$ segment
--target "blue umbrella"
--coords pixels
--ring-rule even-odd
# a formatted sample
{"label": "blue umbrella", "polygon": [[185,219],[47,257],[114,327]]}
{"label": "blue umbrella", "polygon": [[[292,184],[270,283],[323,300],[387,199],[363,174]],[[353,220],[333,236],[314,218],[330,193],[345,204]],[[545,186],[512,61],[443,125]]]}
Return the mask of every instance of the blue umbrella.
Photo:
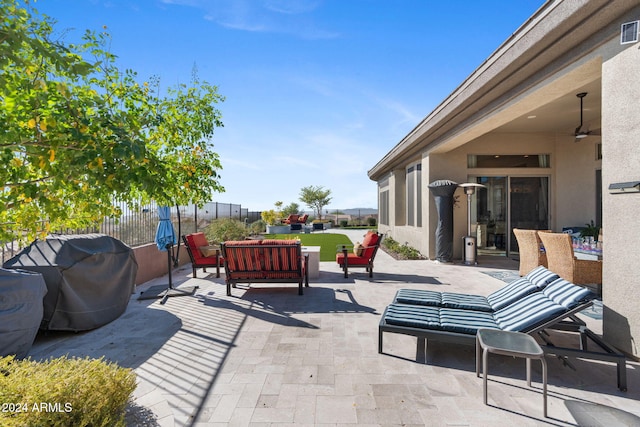
{"label": "blue umbrella", "polygon": [[[169,277],[168,289],[162,290],[161,287],[153,287],[144,292],[146,294],[140,296],[139,299],[143,299],[162,298],[161,304],[165,303],[168,297],[193,295],[198,286],[178,289],[173,288],[172,279],[172,247],[178,243],[177,235],[170,219],[170,208],[167,206],[160,206],[158,210],[159,221],[156,233],[155,241],[159,250],[167,252],[168,275]],[[178,211],[178,222],[179,220],[179,209]]]}
{"label": "blue umbrella", "polygon": [[158,209],[159,221],[156,233],[155,241],[160,251],[167,251],[167,247],[177,244],[177,238],[176,233],[170,218],[170,208],[167,206],[160,206]]}
{"label": "blue umbrella", "polygon": [[[156,233],[155,241],[160,251],[167,251],[168,266],[169,286],[168,292],[173,289],[171,270],[172,253],[168,249],[177,243],[177,239],[174,227],[170,219],[170,208],[167,206],[160,206],[158,209],[159,221]],[[169,293],[166,293],[162,303],[166,302],[166,297]]]}

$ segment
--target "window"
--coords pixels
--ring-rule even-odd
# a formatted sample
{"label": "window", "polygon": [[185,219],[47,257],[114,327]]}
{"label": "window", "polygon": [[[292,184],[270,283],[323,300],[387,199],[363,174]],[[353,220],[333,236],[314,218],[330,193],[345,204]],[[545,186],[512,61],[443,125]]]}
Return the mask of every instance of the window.
{"label": "window", "polygon": [[385,225],[389,225],[389,180],[385,179],[379,183],[379,223]]}
{"label": "window", "polygon": [[412,166],[407,169],[407,175],[406,179],[407,189],[407,198],[406,196],[407,204],[407,225],[414,226],[414,218],[415,214],[414,210],[415,192],[415,176],[414,172],[415,168]]}
{"label": "window", "polygon": [[422,206],[421,195],[422,191],[421,176],[421,164],[419,163],[407,168],[406,179],[406,188],[407,212],[406,210],[407,225],[421,227],[422,225]]}
{"label": "window", "polygon": [[422,227],[422,194],[421,171],[421,164],[417,164],[416,167],[416,227]]}
{"label": "window", "polygon": [[512,155],[474,155],[470,154],[468,157],[468,168],[550,168],[550,155],[546,154],[534,154]]}

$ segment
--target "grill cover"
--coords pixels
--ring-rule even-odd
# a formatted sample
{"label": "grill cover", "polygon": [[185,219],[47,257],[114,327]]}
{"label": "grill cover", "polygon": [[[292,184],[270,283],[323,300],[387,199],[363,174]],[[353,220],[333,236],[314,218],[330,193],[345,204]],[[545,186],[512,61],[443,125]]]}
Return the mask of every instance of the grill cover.
{"label": "grill cover", "polygon": [[43,317],[43,299],[48,290],[41,274],[29,271],[19,270],[0,269],[0,357],[14,355],[18,358],[25,358],[32,345]]}
{"label": "grill cover", "polygon": [[84,235],[52,235],[43,240],[36,240],[4,264],[4,268],[23,269],[41,273],[44,278],[48,291],[44,299],[44,313],[40,329],[49,330],[83,331],[96,328],[115,320],[125,311],[131,295],[135,289],[135,279],[137,271],[137,263],[132,249],[117,239],[102,234],[88,234]]}

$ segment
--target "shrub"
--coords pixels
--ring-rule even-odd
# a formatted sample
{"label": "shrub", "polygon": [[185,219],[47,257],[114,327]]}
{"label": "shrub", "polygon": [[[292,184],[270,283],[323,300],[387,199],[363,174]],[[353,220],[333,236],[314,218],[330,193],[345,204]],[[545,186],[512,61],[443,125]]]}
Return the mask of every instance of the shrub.
{"label": "shrub", "polygon": [[217,219],[213,221],[206,227],[205,232],[207,239],[210,243],[216,244],[230,240],[243,240],[249,236],[249,231],[243,222],[230,218],[224,218],[220,219]]}
{"label": "shrub", "polygon": [[269,225],[275,225],[280,222],[281,216],[281,214],[275,210],[271,209],[272,210],[262,211],[261,213],[261,217],[264,222]]}
{"label": "shrub", "polygon": [[252,235],[256,235],[262,233],[266,231],[266,225],[265,221],[261,220],[257,220],[250,224],[249,229],[249,230]]}
{"label": "shrub", "polygon": [[419,251],[411,247],[406,244],[401,245],[401,244],[390,237],[385,237],[382,241],[382,247],[388,251],[394,254],[401,259],[407,259],[414,260],[423,258]]}
{"label": "shrub", "polygon": [[136,385],[135,373],[130,369],[99,359],[62,357],[42,362],[30,360],[15,360],[13,356],[0,358],[0,403],[5,405],[0,413],[0,425],[7,427],[22,426],[125,426],[125,408]]}
{"label": "shrub", "polygon": [[340,223],[340,227],[344,228],[348,226],[348,221],[346,220],[340,220],[339,225]]}
{"label": "shrub", "polygon": [[375,226],[376,226],[376,222],[377,222],[375,217],[368,217],[367,220],[367,225],[372,227]]}

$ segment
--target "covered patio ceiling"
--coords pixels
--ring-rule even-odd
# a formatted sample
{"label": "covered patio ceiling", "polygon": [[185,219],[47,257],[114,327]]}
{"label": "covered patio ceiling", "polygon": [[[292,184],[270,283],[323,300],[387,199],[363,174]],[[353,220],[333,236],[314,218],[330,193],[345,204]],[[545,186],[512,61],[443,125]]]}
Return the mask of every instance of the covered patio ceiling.
{"label": "covered patio ceiling", "polygon": [[505,133],[551,133],[562,135],[573,136],[576,128],[580,125],[580,100],[576,94],[583,92],[588,93],[583,99],[583,123],[590,131],[601,130],[601,79],[599,78],[577,89],[573,89],[564,95],[532,110],[495,129],[494,132]]}
{"label": "covered patio ceiling", "polygon": [[570,70],[565,70],[554,77],[545,80],[512,97],[498,106],[482,115],[475,121],[453,133],[430,151],[434,153],[444,153],[459,147],[481,136],[493,133],[532,134],[543,134],[574,141],[574,134],[580,123],[580,100],[576,94],[584,92],[588,94],[583,99],[583,129],[586,127],[595,134],[586,138],[600,138],[602,89],[601,74],[601,58],[593,58],[582,63],[573,65]]}

